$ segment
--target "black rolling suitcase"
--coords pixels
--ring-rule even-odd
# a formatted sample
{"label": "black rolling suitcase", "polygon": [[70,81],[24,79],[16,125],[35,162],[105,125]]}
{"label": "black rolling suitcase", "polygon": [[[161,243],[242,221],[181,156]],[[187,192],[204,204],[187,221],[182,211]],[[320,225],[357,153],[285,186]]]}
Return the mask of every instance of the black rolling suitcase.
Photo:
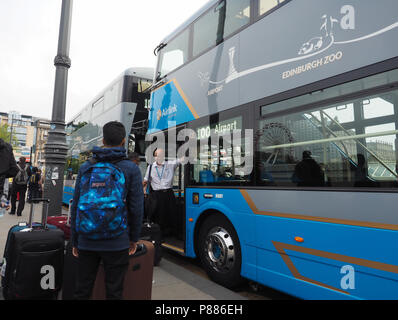
{"label": "black rolling suitcase", "polygon": [[[20,225],[11,228],[6,245],[4,257],[5,267],[3,270],[2,279],[3,295],[5,299],[15,300],[16,299],[56,299],[62,284],[62,279],[64,252],[64,235],[61,230],[53,228],[48,228],[46,223],[48,211],[49,199],[32,199],[29,222],[25,228]],[[34,203],[43,202],[46,206],[45,214],[42,217],[42,224],[33,224]]]}
{"label": "black rolling suitcase", "polygon": [[155,250],[154,259],[154,266],[158,266],[162,258],[162,249],[161,245],[162,237],[161,230],[159,225],[154,223],[145,222],[142,227],[141,232],[140,238],[141,240],[145,240],[151,242],[154,246]]}

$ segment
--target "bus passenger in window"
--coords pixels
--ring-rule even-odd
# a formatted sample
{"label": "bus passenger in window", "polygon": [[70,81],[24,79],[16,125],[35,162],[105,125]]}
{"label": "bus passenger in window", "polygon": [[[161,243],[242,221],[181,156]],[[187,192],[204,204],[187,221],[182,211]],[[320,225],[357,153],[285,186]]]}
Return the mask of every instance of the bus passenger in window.
{"label": "bus passenger in window", "polygon": [[175,217],[177,205],[173,189],[173,180],[175,171],[178,166],[183,160],[178,159],[165,161],[165,154],[163,149],[157,149],[155,152],[155,162],[148,166],[143,183],[145,194],[149,181],[150,199],[153,205],[150,215],[155,223],[159,224],[161,229],[163,238],[177,233],[177,225],[176,221],[177,217]]}
{"label": "bus passenger in window", "polygon": [[378,187],[378,183],[369,177],[368,170],[368,168],[365,157],[363,154],[357,154],[357,166],[355,169],[355,180],[354,187]]}
{"label": "bus passenger in window", "polygon": [[321,167],[312,157],[311,151],[307,150],[303,152],[303,156],[302,160],[295,166],[295,170],[293,176],[293,182],[297,182],[297,186],[311,187],[315,187],[324,186],[324,175],[323,171]]}

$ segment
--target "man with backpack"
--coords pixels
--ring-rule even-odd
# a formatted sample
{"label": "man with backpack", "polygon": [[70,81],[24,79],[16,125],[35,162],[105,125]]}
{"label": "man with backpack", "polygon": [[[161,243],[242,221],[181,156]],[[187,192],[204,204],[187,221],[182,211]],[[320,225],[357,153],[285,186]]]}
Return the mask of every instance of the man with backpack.
{"label": "man with backpack", "polygon": [[28,202],[31,202],[31,200],[37,198],[41,198],[40,190],[41,188],[41,175],[37,167],[33,167],[32,169],[32,173],[29,179],[28,190]]}
{"label": "man with backpack", "polygon": [[129,255],[134,254],[141,230],[143,214],[143,203],[144,199],[141,181],[142,177],[139,168],[126,157],[125,142],[126,132],[124,126],[119,122],[114,121],[106,124],[103,128],[103,148],[96,147],[92,150],[93,156],[81,166],[77,177],[73,202],[71,208],[71,239],[73,247],[72,252],[74,256],[78,258],[77,287],[75,291],[75,299],[82,300],[90,299],[95,281],[100,261],[102,260],[105,274],[106,299],[122,299],[124,278],[129,264]]}
{"label": "man with backpack", "polygon": [[[25,197],[27,189],[29,178],[31,174],[29,166],[26,163],[26,157],[20,157],[17,167],[18,171],[16,175],[13,180],[12,186],[11,203],[11,209],[10,214],[13,215],[17,212],[17,216],[21,216],[25,205]],[[17,195],[19,192],[19,201],[18,208],[16,211],[16,207]]]}

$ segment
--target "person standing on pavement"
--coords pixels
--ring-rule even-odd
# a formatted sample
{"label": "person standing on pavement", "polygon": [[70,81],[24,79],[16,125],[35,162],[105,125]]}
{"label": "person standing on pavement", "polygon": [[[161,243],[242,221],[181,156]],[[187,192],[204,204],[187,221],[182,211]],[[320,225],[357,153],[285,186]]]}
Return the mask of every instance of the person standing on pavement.
{"label": "person standing on pavement", "polygon": [[178,166],[183,160],[178,159],[165,161],[165,155],[164,150],[159,148],[155,152],[155,162],[148,166],[143,183],[145,195],[149,180],[149,185],[150,201],[154,203],[150,214],[155,223],[159,224],[162,232],[162,236],[165,237],[177,232],[176,228],[177,226],[176,221],[177,217],[175,215],[176,207],[176,201],[173,189],[173,180],[175,171]]}
{"label": "person standing on pavement", "polygon": [[[17,165],[18,171],[16,175],[13,180],[12,186],[11,203],[11,210],[9,214],[13,215],[17,212],[17,216],[21,216],[25,205],[25,199],[29,178],[31,174],[29,167],[26,163],[26,158],[21,156]],[[16,206],[17,195],[19,192],[19,199],[18,210]]]}
{"label": "person standing on pavement", "polygon": [[[12,146],[4,141],[4,140],[0,138],[0,160],[1,158],[0,165],[0,194],[3,194],[3,187],[9,184],[5,181],[7,178],[11,178],[15,176],[18,172],[17,166],[13,152]],[[7,199],[11,198],[9,191]]]}
{"label": "person standing on pavement", "polygon": [[40,198],[41,196],[40,190],[41,186],[40,184],[41,182],[41,175],[37,167],[33,167],[32,171],[32,175],[30,176],[28,188],[28,200],[30,203],[32,199]]}
{"label": "person standing on pavement", "polygon": [[[105,275],[106,298],[113,300],[122,300],[124,278],[129,264],[129,256],[135,253],[142,225],[143,205],[142,177],[139,168],[126,157],[125,140],[126,132],[124,126],[119,122],[114,121],[106,124],[103,128],[103,148],[96,147],[92,150],[93,158],[83,164],[78,173],[73,201],[71,208],[71,238],[73,247],[72,252],[74,256],[78,258],[77,287],[75,291],[75,299],[82,300],[90,299],[100,261],[103,260]],[[103,222],[105,217],[112,220],[104,226]],[[105,203],[109,198],[113,201]],[[99,215],[104,211],[104,216]]]}

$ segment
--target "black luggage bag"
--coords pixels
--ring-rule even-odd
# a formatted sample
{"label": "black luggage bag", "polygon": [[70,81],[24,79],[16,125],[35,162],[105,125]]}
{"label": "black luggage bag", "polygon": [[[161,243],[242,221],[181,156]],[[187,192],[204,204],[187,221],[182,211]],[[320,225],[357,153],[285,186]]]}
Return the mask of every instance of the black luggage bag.
{"label": "black luggage bag", "polygon": [[141,240],[145,240],[151,242],[154,246],[155,250],[154,259],[154,266],[158,266],[162,258],[162,249],[161,245],[162,237],[161,230],[159,225],[154,223],[145,222],[142,227],[141,232],[140,238]]}
{"label": "black luggage bag", "polygon": [[[26,228],[12,228],[7,241],[4,255],[5,271],[2,279],[3,295],[5,299],[13,300],[26,299],[32,300],[39,299],[56,299],[62,284],[63,263],[64,255],[64,235],[61,230],[47,227],[46,223],[48,212],[49,199],[32,199],[29,221]],[[33,224],[33,209],[34,203],[43,202],[46,206],[45,214],[42,215],[42,224]]]}

